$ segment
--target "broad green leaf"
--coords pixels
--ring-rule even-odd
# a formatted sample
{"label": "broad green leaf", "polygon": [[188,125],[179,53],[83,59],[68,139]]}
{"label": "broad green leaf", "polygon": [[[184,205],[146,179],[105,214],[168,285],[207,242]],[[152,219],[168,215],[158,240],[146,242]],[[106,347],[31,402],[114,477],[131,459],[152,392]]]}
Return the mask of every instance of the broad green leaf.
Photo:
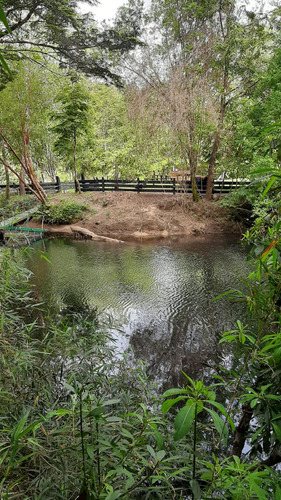
{"label": "broad green leaf", "polygon": [[109,496],[108,494],[105,500],[115,500],[119,498],[121,496],[122,492],[123,491],[115,491],[114,493],[114,491],[110,493],[109,492]]}
{"label": "broad green leaf", "polygon": [[173,399],[169,399],[162,404],[162,414],[166,414],[171,407],[178,402],[186,398],[185,396],[180,396],[178,397]]}
{"label": "broad green leaf", "polygon": [[195,402],[190,400],[187,403],[179,412],[176,417],[174,424],[175,431],[174,434],[174,440],[177,441],[179,440],[186,435],[189,431],[191,427],[194,420],[195,414],[196,403]]}
{"label": "broad green leaf", "polygon": [[201,493],[200,486],[197,480],[193,479],[190,482],[191,489],[193,494],[194,500],[200,500],[201,498]]}
{"label": "broad green leaf", "polygon": [[281,500],[281,487],[277,485],[277,486],[274,493],[274,500]]}
{"label": "broad green leaf", "polygon": [[60,409],[49,412],[45,417],[45,419],[49,419],[55,416],[58,417],[64,416],[66,415],[70,415],[71,413],[71,411],[64,409]]}
{"label": "broad green leaf", "polygon": [[0,20],[4,25],[9,33],[11,33],[11,29],[10,28],[5,14],[1,6],[0,7]]}
{"label": "broad green leaf", "polygon": [[104,413],[105,409],[103,406],[99,406],[95,408],[85,416],[90,417],[98,417],[102,415]]}
{"label": "broad green leaf", "polygon": [[205,408],[209,413],[211,416],[213,420],[214,425],[219,435],[225,439],[225,445],[228,437],[228,429],[225,421],[214,411],[210,409],[206,408]]}
{"label": "broad green leaf", "polygon": [[274,175],[269,181],[262,195],[261,200],[265,198],[266,195],[276,180],[276,178]]}
{"label": "broad green leaf", "polygon": [[170,389],[165,392],[162,396],[164,398],[169,397],[175,395],[182,394],[186,394],[187,392],[187,390],[182,388],[183,389],[177,388],[173,388],[175,389]]}
{"label": "broad green leaf", "polygon": [[166,454],[167,453],[163,450],[158,451],[156,454],[156,458],[158,462],[159,460],[159,462],[163,459]]}
{"label": "broad green leaf", "polygon": [[160,451],[161,450],[164,448],[164,439],[160,432],[158,430],[154,430],[154,436],[156,441],[157,447]]}
{"label": "broad green leaf", "polygon": [[117,404],[120,402],[120,399],[118,399],[114,398],[116,399],[106,400],[108,401],[103,401],[103,406],[107,406]]}
{"label": "broad green leaf", "polygon": [[154,460],[156,460],[156,454],[152,447],[149,445],[147,445],[147,449],[150,455],[151,455]]}
{"label": "broad green leaf", "polygon": [[226,410],[223,405],[219,403],[216,401],[204,401],[207,402],[219,410],[227,419],[230,424],[232,430],[234,431],[235,429],[235,425],[231,417],[228,415]]}
{"label": "broad green leaf", "polygon": [[258,499],[261,500],[267,500],[268,498],[268,492],[260,487],[255,480],[255,479],[252,480],[250,476],[249,481],[249,483],[250,487],[257,496]]}
{"label": "broad green leaf", "polygon": [[93,445],[87,445],[87,453],[89,457],[93,460],[94,454],[94,449]]}
{"label": "broad green leaf", "polygon": [[281,443],[281,426],[276,423],[277,422],[272,422],[272,426],[274,430],[274,432],[279,442]]}

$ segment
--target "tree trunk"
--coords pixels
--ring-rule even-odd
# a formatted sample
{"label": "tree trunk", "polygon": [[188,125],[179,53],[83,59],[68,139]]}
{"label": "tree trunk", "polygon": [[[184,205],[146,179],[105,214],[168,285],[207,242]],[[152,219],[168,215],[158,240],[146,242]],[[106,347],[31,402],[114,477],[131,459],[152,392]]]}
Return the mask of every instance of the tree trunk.
{"label": "tree trunk", "polygon": [[196,161],[194,153],[192,150],[189,150],[188,156],[189,160],[190,171],[191,177],[191,185],[193,200],[194,202],[198,202],[199,201],[199,197],[197,189],[196,180]]}
{"label": "tree trunk", "polygon": [[10,186],[9,171],[7,167],[5,165],[5,183],[6,181],[5,196],[6,200],[9,200],[10,196]]}
{"label": "tree trunk", "polygon": [[79,194],[81,194],[81,187],[78,178],[77,174],[76,161],[76,153],[77,145],[76,132],[74,129],[74,147],[73,156],[74,174],[74,178],[75,184],[77,188]]}
{"label": "tree trunk", "polygon": [[225,49],[223,71],[222,76],[223,80],[222,85],[222,90],[220,98],[220,106],[217,126],[217,130],[215,136],[212,150],[209,163],[207,184],[206,191],[206,199],[211,201],[212,197],[213,185],[215,165],[218,151],[220,146],[221,142],[222,131],[226,108],[227,104],[226,98],[229,88],[229,65],[230,63],[229,58],[230,58],[229,51],[229,44],[231,25],[231,16],[234,10],[234,3],[230,2],[228,6],[226,24],[226,33],[224,30],[222,20],[222,12],[219,8],[219,14],[221,30],[221,34]]}
{"label": "tree trunk", "polygon": [[208,175],[206,191],[206,199],[211,201],[212,197],[213,185],[215,165],[217,154],[220,146],[221,140],[222,128],[225,114],[226,104],[224,94],[221,97],[221,103],[218,122],[217,129],[215,136],[212,150],[209,163],[208,171]]}
{"label": "tree trunk", "polygon": [[[25,187],[24,183],[20,180],[19,181],[19,193],[22,197],[23,196],[26,194]],[[25,172],[22,166],[20,173],[20,177],[23,179],[25,179]]]}
{"label": "tree trunk", "polygon": [[[9,172],[8,168],[4,165],[5,175],[6,188],[5,189],[5,196],[6,200],[9,200],[10,196],[10,183]],[[2,152],[4,161],[6,161],[6,154],[4,146],[4,142],[2,138],[1,142],[2,148]]]}

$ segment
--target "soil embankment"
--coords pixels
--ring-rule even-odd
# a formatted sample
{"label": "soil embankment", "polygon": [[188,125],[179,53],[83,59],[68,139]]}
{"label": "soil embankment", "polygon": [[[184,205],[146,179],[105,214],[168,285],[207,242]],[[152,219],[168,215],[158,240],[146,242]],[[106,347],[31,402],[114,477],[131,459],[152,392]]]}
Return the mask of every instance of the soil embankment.
{"label": "soil embankment", "polygon": [[[103,193],[97,193],[71,194],[67,193],[58,195],[51,199],[51,203],[58,203],[63,199],[71,200],[77,203],[85,204],[90,208],[75,225],[86,229],[98,235],[125,241],[157,239],[162,238],[176,238],[184,236],[193,236],[241,234],[241,229],[239,225],[231,220],[226,209],[215,202],[208,202],[203,199],[197,203],[193,203],[189,195],[180,195],[119,192],[109,192]],[[70,226],[49,226],[44,223],[43,228],[57,228],[59,233],[72,234]],[[39,222],[32,221],[28,224],[32,227],[43,227]]]}

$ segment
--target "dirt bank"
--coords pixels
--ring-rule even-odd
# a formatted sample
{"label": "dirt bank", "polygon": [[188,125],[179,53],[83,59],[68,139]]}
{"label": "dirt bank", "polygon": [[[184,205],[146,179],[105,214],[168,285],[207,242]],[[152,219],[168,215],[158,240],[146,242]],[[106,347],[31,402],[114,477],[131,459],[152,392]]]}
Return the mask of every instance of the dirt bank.
{"label": "dirt bank", "polygon": [[[65,198],[86,205],[90,208],[76,224],[97,234],[126,241],[166,238],[176,238],[182,236],[193,236],[241,234],[241,229],[238,224],[230,220],[227,210],[214,202],[208,202],[203,199],[197,203],[193,203],[189,195],[181,195],[113,192],[99,193],[69,194],[69,193],[57,195],[50,200],[51,203],[58,203]],[[41,224],[31,221],[29,226],[42,228]],[[55,226],[59,229],[67,231],[67,226]],[[44,224],[44,228],[48,229],[48,225]]]}

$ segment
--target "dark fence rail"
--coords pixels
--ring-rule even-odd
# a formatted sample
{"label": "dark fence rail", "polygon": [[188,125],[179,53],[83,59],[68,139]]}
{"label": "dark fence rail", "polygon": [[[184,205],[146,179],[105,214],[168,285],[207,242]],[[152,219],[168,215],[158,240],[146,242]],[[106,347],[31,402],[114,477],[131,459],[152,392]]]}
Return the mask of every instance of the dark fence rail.
{"label": "dark fence rail", "polygon": [[[142,192],[177,193],[192,193],[191,182],[190,180],[179,181],[165,177],[160,180],[143,180],[137,179],[136,181],[128,180],[118,180],[98,179],[98,178],[89,180],[83,179],[79,180],[80,187],[82,192],[95,191],[129,191]],[[249,185],[249,181],[227,180],[229,181],[214,181],[213,188],[213,193],[225,194],[229,192],[233,189],[237,189],[240,187]],[[195,178],[198,191],[202,195],[206,193],[207,177],[198,177]],[[78,186],[76,186],[76,191],[78,191]]]}
{"label": "dark fence rail", "polygon": [[[80,187],[82,192],[97,191],[133,191],[138,193],[142,192],[159,193],[192,193],[191,184],[191,180],[186,180],[180,181],[166,177],[159,178],[161,179],[143,180],[111,180],[103,178],[99,179],[84,179],[79,180]],[[213,186],[213,194],[226,194],[232,190],[249,185],[250,181],[226,180],[221,181],[214,181]],[[62,183],[58,176],[55,182],[40,183],[41,187],[48,193],[66,192],[72,190],[78,191],[78,186],[72,181]],[[196,181],[197,189],[202,196],[206,193],[207,177],[197,176]],[[19,184],[10,183],[10,189],[17,192],[19,191]],[[0,191],[6,189],[6,185],[0,183]],[[26,193],[32,193],[27,190]]]}
{"label": "dark fence rail", "polygon": [[[75,189],[75,186],[74,181],[66,182],[61,182],[59,177],[56,177],[56,182],[52,182],[40,183],[40,185],[46,192],[47,193],[54,193],[70,191]],[[19,192],[19,184],[11,183],[9,187],[11,191],[14,191]],[[0,192],[6,189],[6,185],[2,184],[0,184]],[[31,191],[30,191],[26,189],[26,194],[31,194]],[[31,184],[28,185],[32,188],[34,186]]]}

